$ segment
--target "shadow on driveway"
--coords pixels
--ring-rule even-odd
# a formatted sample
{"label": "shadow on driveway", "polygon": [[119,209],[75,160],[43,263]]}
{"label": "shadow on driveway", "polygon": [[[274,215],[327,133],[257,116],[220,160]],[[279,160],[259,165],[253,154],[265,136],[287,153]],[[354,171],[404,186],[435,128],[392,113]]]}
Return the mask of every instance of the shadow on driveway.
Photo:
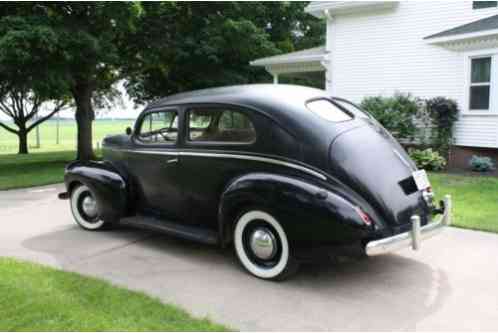
{"label": "shadow on driveway", "polygon": [[447,276],[443,271],[432,269],[429,265],[403,256],[389,255],[335,264],[328,263],[303,265],[298,274],[289,280],[279,283],[266,282],[248,275],[240,267],[231,249],[226,250],[132,229],[119,229],[102,232],[85,232],[76,226],[25,240],[23,246],[32,250],[51,254],[65,269],[108,279],[115,283],[146,292],[167,301],[178,304],[200,316],[208,316],[214,320],[245,330],[414,330],[422,319],[438,311],[451,291]]}

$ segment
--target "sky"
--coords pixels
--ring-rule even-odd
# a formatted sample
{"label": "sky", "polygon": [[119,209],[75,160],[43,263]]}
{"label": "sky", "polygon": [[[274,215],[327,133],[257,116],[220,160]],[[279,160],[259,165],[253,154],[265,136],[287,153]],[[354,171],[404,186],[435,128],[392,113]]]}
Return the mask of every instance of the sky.
{"label": "sky", "polygon": [[[145,105],[140,105],[136,108],[134,102],[130,98],[126,92],[124,85],[124,81],[117,83],[116,87],[121,93],[121,102],[119,102],[114,105],[109,109],[99,110],[95,110],[97,118],[105,118],[124,119],[122,118],[131,119],[129,118],[135,119],[142,110],[144,109]],[[74,108],[59,112],[60,116],[66,118],[74,118]],[[11,119],[0,111],[0,120],[7,121]],[[41,110],[40,114],[42,115],[46,112],[42,111]]]}

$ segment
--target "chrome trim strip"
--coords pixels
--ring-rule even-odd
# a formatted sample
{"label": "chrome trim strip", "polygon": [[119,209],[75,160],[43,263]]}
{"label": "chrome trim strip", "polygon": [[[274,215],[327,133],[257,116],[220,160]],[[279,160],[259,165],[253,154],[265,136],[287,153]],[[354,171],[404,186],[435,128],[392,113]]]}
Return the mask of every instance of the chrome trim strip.
{"label": "chrome trim strip", "polygon": [[125,152],[131,153],[144,154],[153,154],[158,155],[173,156],[177,156],[181,155],[177,152],[158,151],[140,150],[135,150],[116,148],[104,147],[101,149],[105,150],[109,150]]}
{"label": "chrome trim strip", "polygon": [[365,251],[368,256],[374,256],[384,254],[404,248],[411,247],[415,250],[420,249],[421,241],[434,236],[442,231],[451,224],[451,218],[452,204],[450,195],[446,195],[444,198],[444,211],[441,217],[436,221],[420,228],[420,217],[415,215],[411,217],[412,229],[413,230],[389,237],[369,242],[365,247]]}
{"label": "chrome trim strip", "polygon": [[204,153],[183,151],[179,152],[152,151],[148,150],[134,150],[114,148],[104,147],[102,148],[105,149],[114,150],[132,153],[145,154],[151,154],[171,156],[185,156],[202,157],[225,158],[231,158],[245,160],[255,161],[283,166],[295,169],[307,173],[316,177],[323,180],[327,180],[326,176],[318,172],[306,167],[293,163],[271,158],[249,155],[234,154],[218,153]]}

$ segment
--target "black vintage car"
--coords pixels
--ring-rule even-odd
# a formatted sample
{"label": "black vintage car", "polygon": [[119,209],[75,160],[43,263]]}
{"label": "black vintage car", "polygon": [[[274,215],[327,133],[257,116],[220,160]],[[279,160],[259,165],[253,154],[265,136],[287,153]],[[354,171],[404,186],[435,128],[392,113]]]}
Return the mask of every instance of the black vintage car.
{"label": "black vintage car", "polygon": [[419,248],[421,240],[433,235],[450,223],[450,200],[448,196],[437,208],[424,170],[418,170],[405,151],[381,125],[365,112],[344,99],[332,98],[323,90],[287,85],[244,85],[196,91],[174,95],[151,104],[140,114],[133,130],[127,128],[127,134],[108,137],[103,142],[103,162],[75,162],[67,166],[65,176],[66,192],[59,195],[69,199],[75,221],[84,229],[96,230],[119,224],[130,225],[164,232],[192,240],[225,247],[232,244],[243,267],[255,276],[265,279],[281,279],[295,271],[299,263],[322,253],[340,253],[354,249],[371,256],[406,247]]}

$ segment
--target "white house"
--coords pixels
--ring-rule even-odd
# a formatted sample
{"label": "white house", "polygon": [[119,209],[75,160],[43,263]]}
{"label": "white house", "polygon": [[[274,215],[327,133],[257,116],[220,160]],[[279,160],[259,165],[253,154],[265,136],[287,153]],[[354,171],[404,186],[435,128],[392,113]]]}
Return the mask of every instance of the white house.
{"label": "white house", "polygon": [[297,75],[322,73],[325,81],[324,87],[333,95],[360,102],[363,97],[377,95],[392,95],[395,91],[409,92],[418,97],[426,98],[444,96],[457,100],[461,111],[455,130],[455,145],[452,150],[450,165],[463,167],[467,165],[467,159],[474,153],[498,158],[498,1],[473,2],[469,1],[400,1],[396,2],[311,2],[306,9],[307,13],[327,20],[326,46],[252,61],[251,65],[265,67],[277,83],[280,75]]}

